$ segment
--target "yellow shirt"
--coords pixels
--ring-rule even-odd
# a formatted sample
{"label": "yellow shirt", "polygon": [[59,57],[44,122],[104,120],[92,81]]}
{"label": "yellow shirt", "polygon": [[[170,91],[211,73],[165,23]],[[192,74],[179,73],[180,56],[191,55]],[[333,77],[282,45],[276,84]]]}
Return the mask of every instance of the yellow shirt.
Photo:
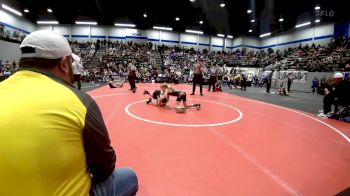
{"label": "yellow shirt", "polygon": [[[32,71],[24,70],[18,72],[0,84],[0,183],[0,195],[8,196],[13,195],[28,195],[39,196],[60,195],[64,196],[71,195],[88,195],[91,184],[90,172],[94,175],[86,158],[94,159],[104,155],[106,162],[112,162],[109,170],[114,171],[115,155],[110,143],[103,121],[101,126],[105,135],[104,141],[107,145],[99,149],[103,151],[112,149],[113,153],[109,152],[102,155],[92,155],[84,144],[85,132],[91,132],[92,128],[88,128],[87,121],[89,115],[88,108],[90,104],[95,104],[88,95],[81,96],[71,87],[55,77]],[[99,167],[99,163],[91,163],[92,167]],[[105,171],[108,177],[111,171]],[[101,115],[98,109],[97,115]]]}

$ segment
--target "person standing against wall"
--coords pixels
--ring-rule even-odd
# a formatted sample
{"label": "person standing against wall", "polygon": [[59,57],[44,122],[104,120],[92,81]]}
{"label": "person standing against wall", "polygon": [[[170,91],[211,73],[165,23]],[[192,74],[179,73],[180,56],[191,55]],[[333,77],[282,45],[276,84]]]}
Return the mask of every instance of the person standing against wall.
{"label": "person standing against wall", "polygon": [[210,75],[209,84],[208,91],[209,93],[212,85],[213,88],[213,92],[215,92],[216,91],[215,86],[218,78],[219,68],[218,66],[214,64],[210,69]]}
{"label": "person standing against wall", "polygon": [[244,73],[242,73],[241,76],[242,80],[241,81],[241,90],[242,90],[246,91],[247,81],[247,75]]}
{"label": "person standing against wall", "polygon": [[312,84],[311,89],[312,87],[312,93],[314,94],[318,94],[319,83],[319,79],[318,81],[317,77],[314,77],[313,81],[312,79]]}
{"label": "person standing against wall", "polygon": [[272,72],[266,75],[266,93],[270,93],[271,84],[273,72],[275,71],[272,71]]}
{"label": "person standing against wall", "polygon": [[289,73],[287,79],[287,92],[290,93],[291,86],[293,81],[293,78],[292,73]]}
{"label": "person standing against wall", "polygon": [[199,58],[194,66],[194,72],[193,70],[194,75],[193,80],[193,87],[191,95],[194,95],[196,86],[198,83],[200,87],[200,95],[203,96],[202,89],[203,78],[203,74],[205,70],[204,60],[201,58]]}

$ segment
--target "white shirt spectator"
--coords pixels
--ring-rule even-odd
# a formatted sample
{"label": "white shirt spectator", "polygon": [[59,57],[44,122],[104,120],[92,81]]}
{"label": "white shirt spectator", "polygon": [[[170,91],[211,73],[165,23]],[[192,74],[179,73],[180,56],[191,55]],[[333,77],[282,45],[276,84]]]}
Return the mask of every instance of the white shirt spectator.
{"label": "white shirt spectator", "polygon": [[73,70],[73,74],[77,75],[81,75],[83,72],[83,65],[82,65],[80,57],[74,54],[72,55],[73,57],[73,61],[72,66]]}

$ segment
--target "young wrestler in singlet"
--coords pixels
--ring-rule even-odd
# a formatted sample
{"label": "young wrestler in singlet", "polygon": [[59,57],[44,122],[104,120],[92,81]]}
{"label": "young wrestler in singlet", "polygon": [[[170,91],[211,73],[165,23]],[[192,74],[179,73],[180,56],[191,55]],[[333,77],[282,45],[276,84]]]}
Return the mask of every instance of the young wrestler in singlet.
{"label": "young wrestler in singlet", "polygon": [[108,81],[108,86],[111,88],[119,88],[123,87],[123,83],[119,82],[115,82],[113,78],[111,76],[109,83]]}
{"label": "young wrestler in singlet", "polygon": [[146,94],[150,96],[149,100],[145,103],[149,104],[152,103],[153,105],[160,106],[164,106],[166,105],[168,101],[167,97],[165,97],[161,90],[155,90],[152,94],[152,95],[148,92],[150,91],[145,90],[143,94],[146,95]]}
{"label": "young wrestler in singlet", "polygon": [[[170,96],[175,96],[176,98],[176,102],[177,112],[184,112],[186,109],[191,108],[195,108],[200,109],[201,105],[199,104],[193,104],[187,105],[187,99],[186,92],[179,90],[174,89],[174,88],[167,84],[162,84],[161,87],[161,89],[164,93],[168,100]],[[181,106],[180,107],[181,101],[183,106]]]}

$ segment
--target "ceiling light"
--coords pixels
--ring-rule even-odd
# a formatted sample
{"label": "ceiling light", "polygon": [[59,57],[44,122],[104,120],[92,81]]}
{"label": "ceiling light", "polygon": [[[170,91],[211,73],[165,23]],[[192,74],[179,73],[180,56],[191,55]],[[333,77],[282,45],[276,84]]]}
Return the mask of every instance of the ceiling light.
{"label": "ceiling light", "polygon": [[284,20],[285,19],[281,18],[280,17],[279,22],[283,22]]}
{"label": "ceiling light", "polygon": [[251,29],[250,28],[248,32],[251,33],[252,33],[253,30]]}
{"label": "ceiling light", "polygon": [[2,4],[2,8],[19,16],[22,16],[22,13],[4,4]]}
{"label": "ceiling light", "polygon": [[217,34],[218,37],[225,37],[225,35],[221,34]]}
{"label": "ceiling light", "polygon": [[311,22],[307,22],[305,23],[299,24],[294,27],[297,28],[309,25],[311,24]]}
{"label": "ceiling light", "polygon": [[232,39],[234,37],[231,35],[229,35],[226,37]]}
{"label": "ceiling light", "polygon": [[199,24],[203,24],[203,21],[199,21]]}
{"label": "ceiling light", "polygon": [[93,22],[81,21],[76,21],[75,23],[78,25],[97,25],[97,22]]}
{"label": "ceiling light", "polygon": [[320,6],[315,6],[315,10],[320,10]]}
{"label": "ceiling light", "polygon": [[123,27],[136,27],[136,25],[134,24],[128,24],[118,23],[113,24],[116,26]]}
{"label": "ceiling light", "polygon": [[142,15],[144,16],[142,17],[147,18],[147,14],[146,13]]}
{"label": "ceiling light", "polygon": [[315,22],[315,23],[319,23],[321,20],[320,19],[316,19]]}
{"label": "ceiling light", "polygon": [[153,26],[153,29],[162,30],[172,31],[173,29],[170,27],[163,27],[157,26]]}
{"label": "ceiling light", "polygon": [[37,24],[59,24],[59,22],[57,21],[37,21]]}
{"label": "ceiling light", "polygon": [[26,13],[29,13],[29,10],[28,9],[24,9],[25,14]]}
{"label": "ceiling light", "polygon": [[50,13],[54,12],[51,10],[53,9],[48,8],[47,11]]}
{"label": "ceiling light", "polygon": [[256,21],[253,19],[249,22],[254,23]]}
{"label": "ceiling light", "polygon": [[190,2],[195,2],[195,0],[190,0]]}
{"label": "ceiling light", "polygon": [[176,17],[175,20],[178,21],[181,19],[178,17]]}
{"label": "ceiling light", "polygon": [[203,34],[203,32],[201,31],[190,30],[186,30],[185,32],[190,33],[199,34]]}
{"label": "ceiling light", "polygon": [[225,3],[221,3],[220,6],[221,7],[225,7]]}
{"label": "ceiling light", "polygon": [[263,34],[262,34],[258,37],[265,37],[271,35],[271,32]]}
{"label": "ceiling light", "polygon": [[248,14],[252,13],[252,10],[248,9],[247,12]]}

